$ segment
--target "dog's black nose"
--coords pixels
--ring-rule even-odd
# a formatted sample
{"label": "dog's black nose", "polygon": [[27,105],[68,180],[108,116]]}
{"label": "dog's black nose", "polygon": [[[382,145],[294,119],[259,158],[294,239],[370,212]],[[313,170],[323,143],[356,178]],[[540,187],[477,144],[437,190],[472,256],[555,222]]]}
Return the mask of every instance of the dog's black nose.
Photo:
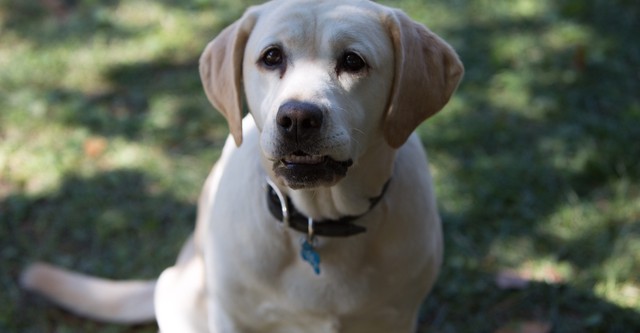
{"label": "dog's black nose", "polygon": [[319,132],[323,122],[323,111],[317,106],[310,103],[295,101],[290,101],[281,105],[278,111],[276,119],[280,133],[287,138],[295,140],[298,142],[302,141]]}

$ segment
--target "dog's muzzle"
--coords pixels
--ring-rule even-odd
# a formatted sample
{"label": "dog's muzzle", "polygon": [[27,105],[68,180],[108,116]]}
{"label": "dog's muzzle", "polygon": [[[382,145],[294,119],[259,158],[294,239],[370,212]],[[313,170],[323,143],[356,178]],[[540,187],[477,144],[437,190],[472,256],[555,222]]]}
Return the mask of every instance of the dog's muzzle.
{"label": "dog's muzzle", "polygon": [[309,188],[323,185],[328,186],[334,184],[345,176],[349,167],[353,164],[353,160],[338,161],[327,155],[315,153],[323,148],[317,146],[321,139],[324,117],[322,109],[311,103],[295,101],[288,101],[280,106],[276,118],[277,126],[282,145],[280,151],[284,153],[281,158],[274,161],[273,169],[276,175],[284,180],[288,186],[295,189],[304,188]]}

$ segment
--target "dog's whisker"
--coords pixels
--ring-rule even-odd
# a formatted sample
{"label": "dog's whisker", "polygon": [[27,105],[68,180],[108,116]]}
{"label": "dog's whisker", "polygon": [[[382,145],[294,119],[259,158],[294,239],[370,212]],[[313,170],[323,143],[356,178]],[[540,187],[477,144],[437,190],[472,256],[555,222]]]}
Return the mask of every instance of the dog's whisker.
{"label": "dog's whisker", "polygon": [[354,132],[358,132],[357,133],[362,135],[366,135],[366,133],[362,130],[358,129],[360,128],[353,127],[350,129]]}

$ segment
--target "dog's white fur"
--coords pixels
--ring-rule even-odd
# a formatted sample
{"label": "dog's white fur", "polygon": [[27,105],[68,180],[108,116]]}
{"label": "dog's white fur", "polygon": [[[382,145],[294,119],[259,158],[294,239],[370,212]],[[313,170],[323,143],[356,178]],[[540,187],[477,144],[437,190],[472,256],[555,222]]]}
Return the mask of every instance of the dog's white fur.
{"label": "dog's white fur", "polygon": [[[463,67],[454,51],[445,42],[423,26],[410,20],[404,13],[368,1],[356,0],[278,0],[253,7],[209,44],[201,57],[200,72],[208,99],[228,118],[231,134],[220,158],[208,177],[199,201],[197,225],[194,235],[185,245],[175,266],[166,269],[157,282],[116,282],[81,275],[40,263],[30,266],[21,277],[25,288],[42,293],[72,311],[101,320],[135,323],[156,317],[163,333],[213,332],[220,333],[279,332],[414,332],[419,305],[437,278],[442,252],[441,228],[424,149],[415,135],[410,134],[422,121],[443,108],[462,77]],[[303,145],[309,154],[353,163],[344,176],[307,182],[276,174],[273,166],[293,152],[283,149],[288,144],[277,125],[278,110],[289,101],[300,101],[317,106],[322,112],[322,127],[312,141]],[[266,179],[271,178],[299,211],[317,220],[365,214],[354,223],[368,228],[365,234],[344,238],[318,237],[315,246],[322,259],[320,276],[298,257],[303,234],[276,221],[267,208],[265,193]],[[355,71],[340,69],[344,52],[354,52],[367,62],[365,68]],[[275,70],[264,65],[264,51],[274,46],[283,51],[285,61]],[[379,195],[390,178],[388,189],[379,203],[370,209],[370,199]],[[251,114],[241,120],[243,90]]]}

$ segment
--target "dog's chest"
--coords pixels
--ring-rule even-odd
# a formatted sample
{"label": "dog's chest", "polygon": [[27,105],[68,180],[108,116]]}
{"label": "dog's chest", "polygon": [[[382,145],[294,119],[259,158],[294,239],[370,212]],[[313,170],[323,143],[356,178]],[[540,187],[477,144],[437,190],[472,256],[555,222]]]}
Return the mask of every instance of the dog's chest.
{"label": "dog's chest", "polygon": [[[353,261],[341,251],[329,251],[321,246],[318,250],[323,259],[322,272],[317,276],[309,265],[295,256],[290,257],[287,264],[280,267],[280,273],[251,271],[235,278],[228,290],[233,290],[236,297],[229,295],[224,299],[232,299],[234,309],[230,311],[240,322],[254,330],[265,333],[272,332],[303,332],[307,333],[320,332],[324,333],[335,332],[347,333],[352,332],[391,332],[408,320],[392,296],[397,292],[389,274],[382,274],[381,267],[355,264],[358,260],[355,248],[349,248]],[[339,255],[341,260],[335,261]]]}
{"label": "dog's chest", "polygon": [[[388,333],[404,325],[403,321],[406,321],[405,314],[400,313],[398,309],[387,307],[376,306],[362,307],[343,313],[338,309],[345,306],[338,306],[334,309],[329,308],[317,309],[313,305],[308,308],[299,307],[294,303],[280,299],[269,299],[258,301],[254,307],[255,311],[255,316],[244,323],[256,332],[269,333],[299,332],[312,333],[354,333],[359,332],[378,333]],[[348,295],[342,295],[341,302],[346,303],[350,302]]]}

